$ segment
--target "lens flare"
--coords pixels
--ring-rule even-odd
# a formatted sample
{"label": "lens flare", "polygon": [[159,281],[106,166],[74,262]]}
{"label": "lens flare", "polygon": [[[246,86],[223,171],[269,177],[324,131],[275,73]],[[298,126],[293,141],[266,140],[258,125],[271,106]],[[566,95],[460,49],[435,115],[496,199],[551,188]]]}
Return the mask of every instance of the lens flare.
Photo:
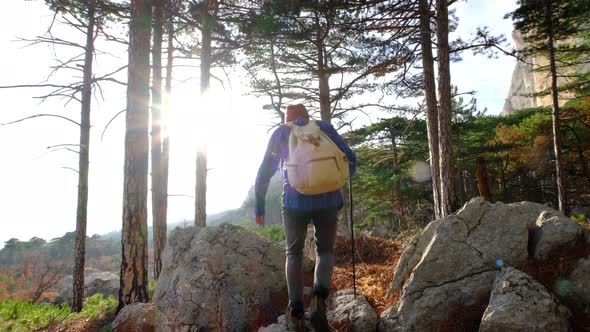
{"label": "lens flare", "polygon": [[571,286],[571,282],[569,280],[563,279],[559,279],[556,283],[555,288],[556,291],[560,296],[564,296],[568,294],[570,290]]}
{"label": "lens flare", "polygon": [[430,166],[428,163],[421,161],[415,161],[409,169],[410,175],[414,181],[419,182],[425,182],[430,180],[431,178],[431,171]]}

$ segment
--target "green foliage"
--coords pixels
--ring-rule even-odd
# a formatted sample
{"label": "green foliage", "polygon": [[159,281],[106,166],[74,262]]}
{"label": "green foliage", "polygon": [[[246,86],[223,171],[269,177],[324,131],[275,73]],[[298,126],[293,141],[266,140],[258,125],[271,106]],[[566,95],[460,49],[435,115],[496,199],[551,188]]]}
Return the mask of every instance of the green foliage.
{"label": "green foliage", "polygon": [[18,332],[23,331],[46,330],[50,325],[59,324],[66,326],[74,320],[82,319],[87,320],[95,320],[105,316],[105,314],[113,313],[117,306],[117,300],[111,295],[108,299],[104,299],[102,294],[95,294],[84,302],[83,310],[79,313],[72,313],[67,303],[63,303],[59,305],[43,304],[34,304],[17,300],[10,300],[0,301],[0,331],[13,331]]}
{"label": "green foliage", "polygon": [[[492,199],[507,202],[527,200],[555,206],[555,197],[551,117],[551,108],[534,108],[519,111],[508,116],[491,116],[477,110],[474,101],[466,102],[460,98],[454,101],[453,136],[455,176],[457,180],[457,193],[462,204],[471,198],[480,194],[478,189],[477,158],[485,160],[487,180]],[[423,120],[399,118],[394,117],[346,134],[357,154],[358,168],[353,183],[355,206],[355,222],[358,229],[369,229],[380,224],[399,230],[423,225],[431,219],[431,184],[429,176],[424,183],[416,175],[415,165],[428,165],[427,137]],[[563,108],[562,132],[564,169],[572,206],[589,206],[590,188],[590,97]]]}
{"label": "green foliage", "polygon": [[118,302],[112,294],[105,300],[103,294],[97,293],[90,297],[85,300],[82,311],[76,314],[77,313],[72,314],[69,318],[76,317],[84,317],[89,319],[94,320],[100,317],[106,313],[112,312],[117,308]]}
{"label": "green foliage", "polygon": [[588,223],[590,220],[585,214],[581,213],[577,214],[575,214],[570,216],[571,219],[581,224]]}
{"label": "green foliage", "polygon": [[153,298],[154,292],[155,292],[155,288],[157,283],[157,280],[156,279],[152,279],[149,281],[148,288],[148,294],[150,299]]}
{"label": "green foliage", "polygon": [[275,242],[280,242],[286,239],[285,234],[283,226],[274,224],[263,227],[249,226],[245,227],[263,237]]}
{"label": "green foliage", "polygon": [[0,303],[0,331],[29,331],[42,329],[53,323],[64,321],[71,313],[68,304],[56,305],[58,306],[43,304],[33,304],[16,300],[5,300]]}

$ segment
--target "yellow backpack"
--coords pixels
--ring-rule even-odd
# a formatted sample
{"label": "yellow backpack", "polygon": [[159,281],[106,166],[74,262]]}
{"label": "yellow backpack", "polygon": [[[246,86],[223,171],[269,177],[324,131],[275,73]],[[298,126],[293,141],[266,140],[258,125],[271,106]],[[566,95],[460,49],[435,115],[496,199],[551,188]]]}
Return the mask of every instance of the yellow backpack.
{"label": "yellow backpack", "polygon": [[320,128],[315,120],[310,120],[308,124],[300,126],[289,123],[285,124],[291,128],[289,140],[289,157],[285,164],[287,170],[289,183],[296,190],[305,195],[313,195],[335,191],[343,187],[349,175],[349,170],[348,161],[345,155],[338,147]]}

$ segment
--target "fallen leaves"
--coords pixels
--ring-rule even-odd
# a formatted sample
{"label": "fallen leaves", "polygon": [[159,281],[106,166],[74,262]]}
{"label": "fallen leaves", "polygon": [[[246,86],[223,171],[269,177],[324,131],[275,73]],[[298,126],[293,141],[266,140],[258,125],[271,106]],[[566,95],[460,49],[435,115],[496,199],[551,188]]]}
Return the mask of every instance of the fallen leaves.
{"label": "fallen leaves", "polygon": [[[363,294],[379,315],[387,308],[396,303],[399,295],[395,293],[388,296],[388,290],[393,277],[393,272],[402,251],[402,245],[394,241],[377,237],[361,236],[355,240],[355,255],[356,281],[357,291]],[[353,288],[352,278],[353,274],[352,265],[351,239],[344,237],[338,237],[336,243],[336,258],[334,270],[334,274],[332,278],[332,287],[337,290]]]}

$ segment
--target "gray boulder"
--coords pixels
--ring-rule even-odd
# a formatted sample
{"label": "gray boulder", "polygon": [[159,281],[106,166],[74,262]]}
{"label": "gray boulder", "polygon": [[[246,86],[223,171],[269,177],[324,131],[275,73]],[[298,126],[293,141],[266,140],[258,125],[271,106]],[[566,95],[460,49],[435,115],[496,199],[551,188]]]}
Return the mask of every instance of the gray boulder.
{"label": "gray boulder", "polygon": [[378,332],[399,332],[403,331],[401,323],[400,318],[397,314],[398,310],[398,306],[394,306],[387,309],[382,313],[378,327]]}
{"label": "gray boulder", "polygon": [[389,292],[394,292],[401,289],[404,283],[410,275],[413,269],[418,263],[431,240],[442,219],[434,221],[427,225],[423,233],[415,236],[406,244],[394,272],[393,280],[390,287]]}
{"label": "gray boulder", "polygon": [[287,297],[286,283],[284,274],[285,256],[283,248],[241,227],[228,224],[223,224],[216,227],[192,227],[180,229],[173,232],[164,251],[162,271],[156,287],[153,301],[156,305],[157,311],[156,331],[243,331],[256,329],[264,324],[275,320],[283,311],[286,306]]}
{"label": "gray boulder", "polygon": [[568,278],[569,280],[569,296],[573,297],[581,306],[587,308],[587,310],[590,314],[590,257],[587,257],[578,261],[572,272]]}
{"label": "gray boulder", "polygon": [[508,204],[498,203],[492,204],[480,198],[474,198],[455,214],[432,223],[406,247],[395,270],[394,277],[390,291],[402,290],[398,310],[387,310],[381,317],[381,326],[395,322],[401,331],[418,331],[435,329],[452,315],[452,307],[481,305],[481,299],[489,294],[497,272],[500,267],[508,265],[518,266],[526,262],[529,255],[529,232],[534,233],[539,215],[544,211],[549,211],[556,216],[560,213],[540,204],[527,202]]}
{"label": "gray boulder", "polygon": [[111,325],[113,332],[151,332],[155,331],[156,313],[155,305],[152,303],[136,303],[123,307]]}
{"label": "gray boulder", "polygon": [[336,291],[331,298],[329,309],[327,316],[332,325],[343,328],[347,331],[367,332],[376,331],[379,323],[379,318],[364,296],[357,292],[356,299],[352,289]]}
{"label": "gray boulder", "polygon": [[[100,271],[93,269],[85,270],[85,277],[84,282],[85,286],[84,293],[85,298],[91,297],[93,295],[100,293],[106,298],[112,295],[117,299],[118,299],[119,288],[120,284],[118,275],[111,272]],[[60,290],[58,295],[54,301],[54,303],[68,302],[71,306],[73,299],[73,278],[71,275],[63,278],[60,282],[57,288]]]}
{"label": "gray boulder", "polygon": [[533,255],[535,259],[542,260],[548,258],[548,255],[554,250],[565,245],[573,246],[582,232],[581,228],[578,223],[566,217],[562,214],[555,211],[543,211],[539,216],[536,222],[536,226],[537,228],[534,233],[533,244],[534,250]]}
{"label": "gray boulder", "polygon": [[484,313],[479,330],[481,332],[540,331],[570,331],[570,326],[568,320],[571,314],[567,308],[559,304],[555,298],[540,284],[530,276],[516,269],[508,267],[503,269],[494,282],[489,304]]}

